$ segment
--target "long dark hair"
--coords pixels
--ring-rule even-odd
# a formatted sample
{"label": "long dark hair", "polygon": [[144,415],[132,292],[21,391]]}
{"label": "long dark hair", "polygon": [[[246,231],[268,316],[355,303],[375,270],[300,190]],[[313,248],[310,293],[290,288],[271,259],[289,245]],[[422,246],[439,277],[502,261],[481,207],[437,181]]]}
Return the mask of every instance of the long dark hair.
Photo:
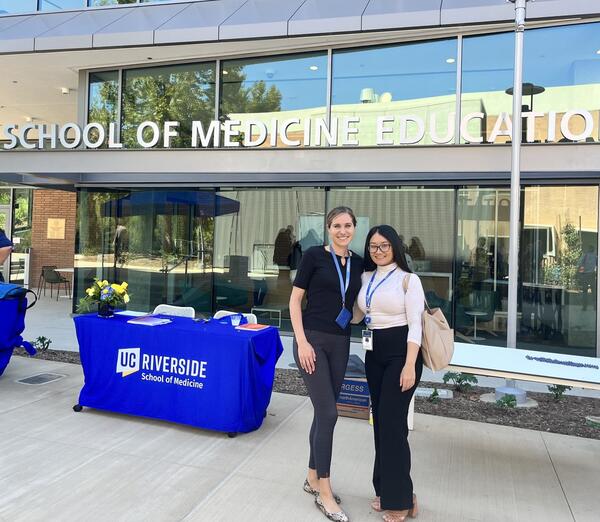
{"label": "long dark hair", "polygon": [[392,249],[394,263],[395,262],[404,272],[412,273],[412,271],[409,267],[405,255],[405,247],[395,229],[388,225],[378,225],[372,228],[371,228],[366,238],[364,254],[364,267],[365,271],[371,271],[375,270],[377,266],[371,256],[369,249],[369,245],[372,237],[377,233],[384,237],[390,244]]}

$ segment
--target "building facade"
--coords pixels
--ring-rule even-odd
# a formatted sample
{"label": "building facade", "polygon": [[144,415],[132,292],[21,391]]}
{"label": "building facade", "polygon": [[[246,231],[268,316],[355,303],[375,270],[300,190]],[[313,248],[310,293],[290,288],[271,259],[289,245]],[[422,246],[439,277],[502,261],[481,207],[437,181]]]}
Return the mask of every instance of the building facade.
{"label": "building facade", "polygon": [[[399,231],[431,304],[442,307],[462,342],[494,346],[506,346],[512,95],[514,49],[513,6],[500,0],[456,0],[319,2],[315,0],[238,0],[146,2],[74,1],[22,2],[0,0],[0,68],[10,72],[2,89],[0,161],[0,180],[18,187],[35,187],[34,218],[37,200],[60,207],[39,216],[43,236],[51,219],[61,219],[74,244],[75,303],[95,277],[129,281],[133,309],[150,310],[161,302],[191,306],[206,316],[221,308],[250,311],[290,332],[288,301],[295,269],[305,249],[326,241],[324,215],[337,204],[353,207],[359,222],[352,249],[362,255],[368,229],[385,222]],[[529,4],[525,42],[523,104],[524,113],[519,272],[518,348],[598,357],[598,238],[600,167],[600,7],[597,2],[539,0]],[[46,237],[32,275],[57,254],[54,243]],[[49,190],[65,197],[52,200]]]}

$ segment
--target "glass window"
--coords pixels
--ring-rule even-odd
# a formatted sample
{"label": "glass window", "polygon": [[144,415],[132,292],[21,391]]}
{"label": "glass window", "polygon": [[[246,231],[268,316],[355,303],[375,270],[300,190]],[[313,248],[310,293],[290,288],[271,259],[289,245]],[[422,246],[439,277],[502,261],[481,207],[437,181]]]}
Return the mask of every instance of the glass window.
{"label": "glass window", "polygon": [[[88,123],[101,123],[107,133],[111,123],[117,123],[118,113],[118,71],[90,73],[89,80]],[[93,142],[98,139],[97,132],[90,137]],[[108,139],[106,136],[102,146],[107,147]]]}
{"label": "glass window", "polygon": [[[597,101],[600,97],[600,22],[560,27],[530,30],[525,33],[524,69],[524,89],[523,110],[541,114],[525,120],[524,140],[527,140],[527,125],[530,129],[528,141],[545,142],[598,141],[599,137],[598,123],[600,115],[600,108]],[[583,116],[580,111],[588,111]],[[577,111],[574,115],[571,111]]]}
{"label": "glass window", "polygon": [[1,188],[0,186],[0,205],[6,205],[10,204],[11,200],[11,189],[5,188]]}
{"label": "glass window", "polygon": [[[462,113],[462,122],[461,141],[471,143],[491,142],[505,143],[511,139],[505,134],[510,127],[505,116],[502,121],[498,121],[502,114],[510,116],[512,112],[512,96],[506,92],[513,86],[514,48],[514,33],[504,33],[491,35],[463,38]],[[504,134],[493,133],[497,122]]]}
{"label": "glass window", "polygon": [[[192,121],[201,121],[206,129],[215,116],[215,63],[202,63],[200,64],[187,64],[126,70],[123,74],[122,141],[125,147],[139,147],[136,136],[137,127],[144,121],[152,121],[158,125],[160,135],[156,147],[163,147],[162,131],[164,123],[168,121],[179,122],[178,135],[170,140],[170,147],[190,148],[192,141]],[[150,143],[153,132],[147,128],[143,134],[144,140]]]}
{"label": "glass window", "polygon": [[135,3],[139,0],[89,0],[89,4],[88,4],[90,7],[95,6],[102,6],[122,4],[130,4]]}
{"label": "glass window", "polygon": [[[360,146],[372,146],[378,144],[418,144],[449,143],[454,141],[456,101],[456,73],[457,43],[455,39],[412,44],[407,44],[334,52],[333,61],[332,117],[341,120],[345,118],[357,118],[361,121],[354,125],[359,130],[358,139]],[[383,125],[391,131],[378,138],[377,119],[385,116],[391,119]]]}
{"label": "glass window", "polygon": [[[10,189],[0,189],[0,230],[3,230],[10,238],[10,220],[11,210],[10,205],[11,197],[11,193]],[[10,256],[4,263],[0,263],[0,274],[3,278],[4,282],[9,279],[8,275],[10,274]]]}
{"label": "glass window", "polygon": [[[237,134],[230,139],[248,145],[254,143],[285,147],[294,144],[303,146],[315,145],[314,139],[308,139],[315,136],[314,129],[305,129],[304,122],[317,117],[326,118],[327,78],[327,53],[315,53],[273,58],[227,61],[222,62],[222,86],[220,116],[223,126],[230,125],[231,131]],[[277,121],[277,130],[273,128],[273,120]],[[288,122],[299,118],[300,123]],[[232,124],[240,121],[239,125]]]}
{"label": "glass window", "polygon": [[179,190],[175,191],[149,190],[126,190],[118,192],[101,192],[84,189],[79,192],[78,217],[78,240],[75,259],[77,278],[77,299],[82,296],[95,277],[128,282],[132,292],[130,308],[135,310],[152,311],[156,305],[162,303],[194,307],[199,313],[210,314],[212,299],[212,259],[214,220],[215,214],[231,207],[219,206],[219,200],[212,191]]}
{"label": "glass window", "polygon": [[13,215],[12,240],[14,245],[13,252],[10,259],[10,282],[16,284],[24,284],[26,266],[29,256],[29,249],[31,246],[32,214],[33,206],[33,191],[30,189],[14,189]]}
{"label": "glass window", "polygon": [[456,273],[454,322],[455,334],[458,341],[491,345],[506,346],[506,329],[507,315],[510,190],[505,188],[482,188],[475,186],[458,189],[457,198]]}
{"label": "glass window", "polygon": [[40,0],[39,5],[39,9],[42,11],[47,11],[69,9],[76,9],[86,7],[86,0]]}
{"label": "glass window", "polygon": [[[396,229],[407,249],[409,265],[420,277],[430,305],[442,308],[448,319],[452,316],[451,303],[453,291],[453,279],[452,268],[453,264],[454,210],[454,189],[429,189],[413,187],[381,188],[360,188],[332,189],[328,195],[328,210],[341,205],[352,207],[357,219],[357,229],[350,248],[358,254],[364,257],[364,247],[367,234],[371,227],[380,224],[388,224]],[[356,326],[353,336],[360,336],[360,328]]]}
{"label": "glass window", "polygon": [[[600,96],[600,44],[597,38],[600,23],[592,23],[550,28],[526,30],[524,48],[523,118],[523,142],[593,142],[599,140],[599,121],[600,111],[595,100]],[[510,128],[511,124],[514,50],[514,37],[513,32],[493,35],[464,38],[462,112],[464,123],[461,141],[472,143],[505,143],[510,141]]]}
{"label": "glass window", "polygon": [[0,0],[0,14],[12,13],[16,13],[35,12],[37,9],[37,0]]}
{"label": "glass window", "polygon": [[[309,248],[324,243],[324,231],[325,191],[321,189],[277,189],[224,190],[218,193],[217,198],[223,198],[222,209],[216,216],[214,269],[215,275],[215,310],[253,311],[258,317],[259,322],[278,325],[285,331],[291,331],[288,305],[296,269],[303,253]],[[234,201],[238,206],[235,212]]]}
{"label": "glass window", "polygon": [[598,246],[598,186],[540,186],[524,188],[523,193],[523,212],[520,245],[520,266],[518,347],[532,350],[553,351],[596,357],[596,326]]}

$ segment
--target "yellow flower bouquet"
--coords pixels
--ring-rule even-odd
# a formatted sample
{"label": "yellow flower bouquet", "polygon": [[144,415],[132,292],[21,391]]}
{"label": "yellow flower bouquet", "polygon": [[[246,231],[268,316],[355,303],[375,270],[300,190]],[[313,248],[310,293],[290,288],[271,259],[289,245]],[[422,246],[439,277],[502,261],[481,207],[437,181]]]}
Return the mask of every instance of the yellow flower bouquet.
{"label": "yellow flower bouquet", "polygon": [[106,280],[100,280],[95,277],[93,285],[86,289],[86,296],[80,299],[77,309],[77,313],[86,313],[91,311],[97,304],[98,310],[98,315],[104,317],[111,317],[115,307],[120,307],[130,302],[130,296],[128,292],[128,283],[124,282],[120,284],[114,283],[110,283]]}

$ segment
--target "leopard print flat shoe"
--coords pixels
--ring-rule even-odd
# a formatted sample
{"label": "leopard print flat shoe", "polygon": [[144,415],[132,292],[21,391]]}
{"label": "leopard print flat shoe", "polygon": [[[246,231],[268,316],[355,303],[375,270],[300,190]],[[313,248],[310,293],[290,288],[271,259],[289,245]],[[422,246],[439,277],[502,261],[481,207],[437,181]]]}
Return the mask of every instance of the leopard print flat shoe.
{"label": "leopard print flat shoe", "polygon": [[[311,487],[308,481],[308,479],[305,479],[305,481],[303,485],[303,490],[308,493],[316,497],[319,493],[320,492]],[[338,495],[334,493],[333,496],[337,504],[341,504],[341,499]]]}
{"label": "leopard print flat shoe", "polygon": [[333,513],[328,512],[321,499],[318,493],[315,498],[315,503],[321,512],[330,520],[337,522],[349,522],[348,516],[342,511],[337,512]]}

